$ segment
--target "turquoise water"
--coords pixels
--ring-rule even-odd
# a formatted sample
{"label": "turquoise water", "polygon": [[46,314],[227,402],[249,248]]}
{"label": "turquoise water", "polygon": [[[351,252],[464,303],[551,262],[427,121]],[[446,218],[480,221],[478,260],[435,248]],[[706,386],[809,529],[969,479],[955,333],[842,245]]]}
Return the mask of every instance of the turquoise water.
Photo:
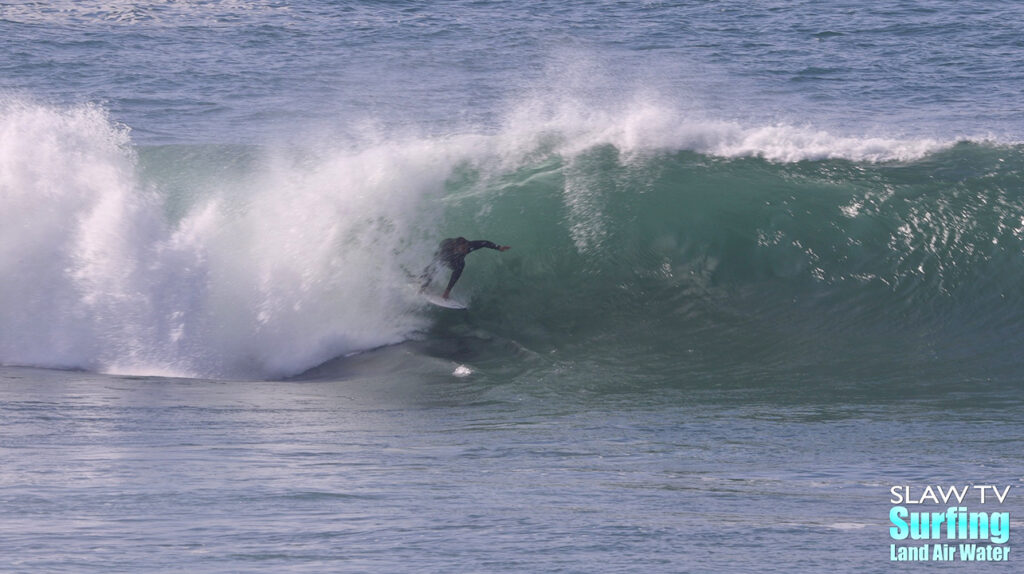
{"label": "turquoise water", "polygon": [[[907,566],[890,560],[891,486],[1012,485],[1008,500],[971,509],[1010,512],[1009,562],[915,564],[966,571],[1014,571],[1022,475],[1020,373],[1024,247],[1021,7],[1004,3],[934,2],[872,8],[855,3],[506,3],[59,2],[0,5],[0,269],[0,469],[0,563],[5,571],[376,572],[752,572],[889,571]],[[418,277],[442,238],[459,235],[513,246],[509,252],[475,251],[453,295],[470,309],[439,310],[417,296]]]}

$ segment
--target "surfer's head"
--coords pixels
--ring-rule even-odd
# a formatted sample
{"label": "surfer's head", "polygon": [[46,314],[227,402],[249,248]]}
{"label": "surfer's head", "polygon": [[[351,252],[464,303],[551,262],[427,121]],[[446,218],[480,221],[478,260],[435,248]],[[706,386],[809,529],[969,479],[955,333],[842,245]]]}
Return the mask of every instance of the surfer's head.
{"label": "surfer's head", "polygon": [[454,241],[454,246],[455,250],[459,253],[465,254],[469,252],[469,242],[466,238],[462,237],[457,237]]}

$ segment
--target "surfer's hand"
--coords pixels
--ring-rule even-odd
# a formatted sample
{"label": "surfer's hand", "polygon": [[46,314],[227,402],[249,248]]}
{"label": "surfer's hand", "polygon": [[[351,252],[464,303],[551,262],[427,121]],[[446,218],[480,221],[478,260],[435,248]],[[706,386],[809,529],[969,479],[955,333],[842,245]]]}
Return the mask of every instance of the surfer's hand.
{"label": "surfer's hand", "polygon": [[503,252],[509,250],[511,247],[507,245],[503,245],[498,247],[499,251]]}

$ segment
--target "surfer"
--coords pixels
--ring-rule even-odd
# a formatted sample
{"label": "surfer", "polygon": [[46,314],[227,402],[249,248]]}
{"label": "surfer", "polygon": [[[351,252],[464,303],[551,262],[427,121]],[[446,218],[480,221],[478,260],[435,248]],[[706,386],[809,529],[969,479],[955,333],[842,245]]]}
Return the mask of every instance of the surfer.
{"label": "surfer", "polygon": [[453,287],[460,277],[465,264],[465,256],[473,251],[483,248],[494,249],[503,252],[508,250],[511,246],[499,245],[487,240],[478,240],[470,241],[462,237],[446,239],[440,243],[440,247],[434,257],[434,261],[428,266],[423,275],[424,281],[420,291],[425,290],[432,282],[435,267],[439,262],[452,270],[451,276],[447,287],[442,295],[443,299],[448,299]]}

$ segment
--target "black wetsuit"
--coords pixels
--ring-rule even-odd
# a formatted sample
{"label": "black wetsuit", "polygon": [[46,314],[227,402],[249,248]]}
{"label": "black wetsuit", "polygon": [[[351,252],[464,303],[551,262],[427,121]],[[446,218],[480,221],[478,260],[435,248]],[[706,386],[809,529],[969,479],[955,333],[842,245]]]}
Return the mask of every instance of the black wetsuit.
{"label": "black wetsuit", "polygon": [[[435,257],[435,262],[439,262],[453,270],[445,293],[450,291],[461,276],[465,263],[465,256],[469,253],[482,248],[501,250],[501,246],[486,240],[467,241],[468,249],[467,253],[460,253],[457,248],[459,243],[457,239],[450,238],[443,240]],[[432,269],[428,268],[423,288],[425,289],[431,282]]]}

